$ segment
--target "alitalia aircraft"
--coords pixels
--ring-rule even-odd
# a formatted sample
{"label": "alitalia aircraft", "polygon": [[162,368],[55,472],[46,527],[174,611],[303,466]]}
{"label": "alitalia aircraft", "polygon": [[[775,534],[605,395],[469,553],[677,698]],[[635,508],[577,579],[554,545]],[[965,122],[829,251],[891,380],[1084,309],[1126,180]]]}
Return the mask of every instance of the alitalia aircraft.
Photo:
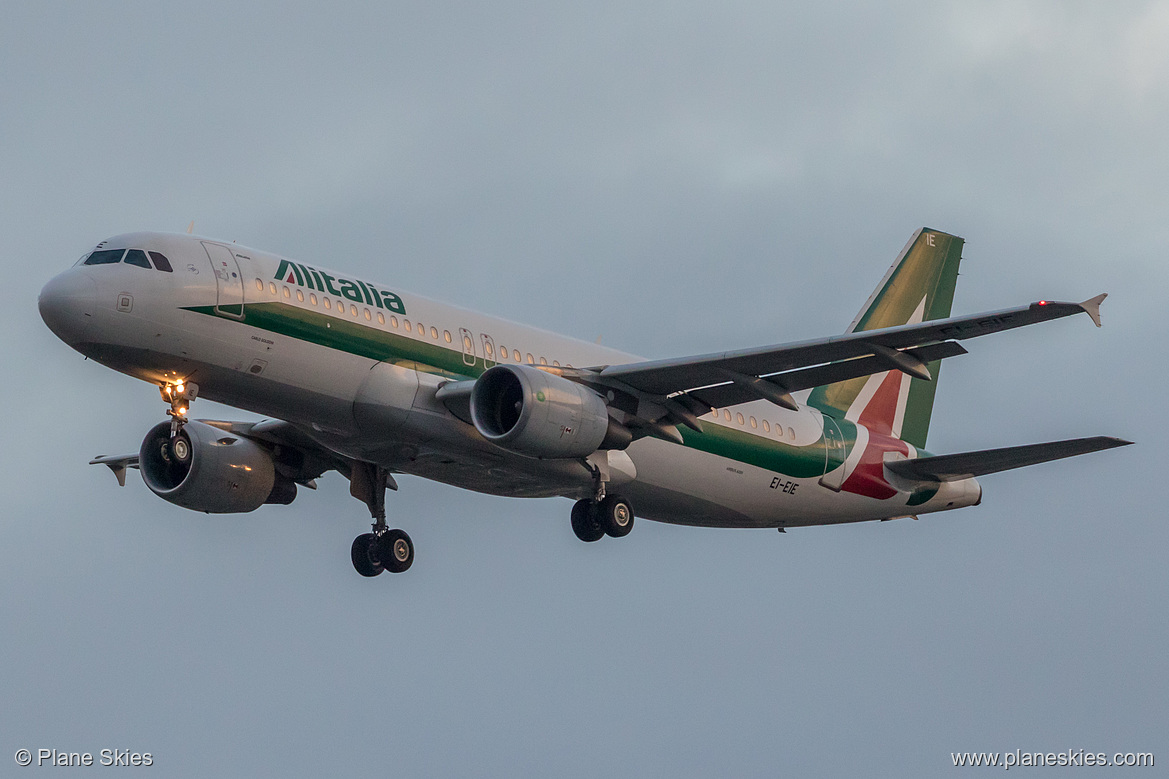
{"label": "alitalia aircraft", "polygon": [[[374,518],[372,532],[357,536],[350,550],[353,565],[364,577],[409,569],[415,552],[408,534],[386,526],[385,490],[397,488],[394,474],[411,474],[498,496],[572,498],[571,528],[583,542],[627,535],[638,517],[693,526],[779,528],[890,519],[977,505],[982,498],[977,476],[1131,443],[1114,438],[1096,437],[940,456],[924,450],[941,359],[965,353],[963,340],[1085,312],[1099,326],[1101,295],[1081,303],[1042,301],[994,312],[950,317],[963,240],[940,231],[916,231],[845,334],[821,339],[654,361],[459,308],[346,274],[225,242],[185,234],[135,233],[108,238],[43,287],[39,300],[40,315],[56,335],[84,356],[158,387],[170,418],[150,429],[136,454],[96,457],[124,485],[126,468],[138,468],[149,490],[178,506],[210,513],[249,512],[265,504],[287,504],[326,471],[340,471]],[[190,420],[187,410],[198,395],[271,418],[260,422]]]}

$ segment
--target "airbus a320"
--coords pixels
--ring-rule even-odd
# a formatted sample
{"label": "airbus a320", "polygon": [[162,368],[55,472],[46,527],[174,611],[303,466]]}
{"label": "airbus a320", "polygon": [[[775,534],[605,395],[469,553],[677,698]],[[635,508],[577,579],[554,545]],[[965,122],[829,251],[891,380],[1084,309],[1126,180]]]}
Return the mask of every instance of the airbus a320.
{"label": "airbus a320", "polygon": [[[950,316],[963,243],[959,237],[923,228],[914,234],[845,333],[820,339],[655,361],[406,293],[395,286],[225,242],[190,235],[143,232],[107,238],[44,286],[38,302],[43,320],[62,341],[96,362],[157,386],[169,417],[148,431],[137,453],[94,458],[125,484],[126,469],[138,469],[149,490],[173,504],[207,513],[247,513],[267,504],[287,504],[329,470],[341,473],[373,517],[372,530],[358,535],[351,545],[352,566],[363,576],[406,571],[415,559],[410,535],[386,523],[386,491],[397,489],[396,474],[410,474],[497,496],[570,498],[570,528],[585,543],[628,535],[637,517],[675,524],[732,528],[786,528],[907,517],[977,505],[983,496],[978,476],[1131,443],[1103,436],[955,454],[932,454],[925,449],[940,362],[966,352],[962,341],[1084,312],[1099,326],[1101,295],[1079,303],[1041,301],[990,313]],[[201,396],[269,418],[259,422],[190,420],[190,404]]]}

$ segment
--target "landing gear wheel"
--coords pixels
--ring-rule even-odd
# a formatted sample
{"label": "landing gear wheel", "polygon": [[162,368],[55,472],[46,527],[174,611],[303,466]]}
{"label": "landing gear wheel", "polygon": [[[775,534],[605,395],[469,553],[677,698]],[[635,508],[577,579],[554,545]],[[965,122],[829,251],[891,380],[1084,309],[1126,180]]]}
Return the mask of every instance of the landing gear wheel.
{"label": "landing gear wheel", "polygon": [[377,557],[374,546],[375,536],[371,533],[366,533],[356,537],[351,548],[351,559],[354,567],[359,574],[366,577],[374,577],[383,572],[383,565]]}
{"label": "landing gear wheel", "polygon": [[630,503],[624,499],[614,495],[609,495],[599,502],[597,511],[598,523],[605,533],[611,537],[618,538],[628,535],[632,529],[634,521],[634,514]]}
{"label": "landing gear wheel", "polygon": [[170,443],[170,448],[175,460],[181,463],[185,464],[189,462],[191,455],[191,444],[186,433],[180,431],[172,439]]}
{"label": "landing gear wheel", "polygon": [[605,531],[597,520],[594,501],[586,500],[580,500],[575,503],[571,511],[571,523],[574,533],[583,542],[594,542],[598,540],[604,535]]}
{"label": "landing gear wheel", "polygon": [[400,529],[391,529],[380,535],[376,542],[376,554],[385,570],[394,573],[401,573],[410,568],[414,558],[414,549],[410,536]]}

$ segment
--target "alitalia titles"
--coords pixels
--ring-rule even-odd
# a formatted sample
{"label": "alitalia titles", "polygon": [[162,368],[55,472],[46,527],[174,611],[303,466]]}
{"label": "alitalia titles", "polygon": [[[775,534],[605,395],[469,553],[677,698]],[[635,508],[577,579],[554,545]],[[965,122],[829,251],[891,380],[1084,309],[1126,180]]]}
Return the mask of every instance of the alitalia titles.
{"label": "alitalia titles", "polygon": [[358,280],[351,280],[337,277],[311,266],[282,259],[273,278],[283,282],[342,297],[356,303],[362,303],[391,311],[402,315],[406,314],[404,303],[399,296],[391,292],[379,290],[371,284]]}

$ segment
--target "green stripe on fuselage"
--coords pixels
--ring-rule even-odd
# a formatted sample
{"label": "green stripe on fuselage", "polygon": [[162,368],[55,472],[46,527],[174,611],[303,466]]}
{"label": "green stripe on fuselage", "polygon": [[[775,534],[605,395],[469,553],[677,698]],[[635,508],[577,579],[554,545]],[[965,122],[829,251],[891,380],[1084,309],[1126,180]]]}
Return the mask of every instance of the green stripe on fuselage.
{"label": "green stripe on fuselage", "polygon": [[[245,304],[242,319],[233,316],[229,321],[238,322],[281,335],[379,361],[395,362],[410,361],[419,363],[421,369],[453,375],[459,378],[475,378],[485,370],[482,360],[474,357],[474,365],[467,365],[462,352],[417,338],[384,331],[340,317],[330,316],[282,303]],[[218,312],[211,305],[185,309],[193,312],[218,317]]]}
{"label": "green stripe on fuselage", "polygon": [[[822,438],[813,445],[803,446],[790,445],[720,425],[703,423],[703,432],[699,433],[685,427],[678,427],[686,446],[794,478],[813,478],[825,474],[825,451]],[[830,467],[836,467],[841,463],[837,460]]]}
{"label": "green stripe on fuselage", "polygon": [[[486,369],[483,359],[475,357],[473,366],[463,361],[472,357],[456,349],[369,326],[347,319],[276,302],[247,304],[243,308],[243,317],[225,317],[212,306],[189,307],[185,310],[255,327],[266,331],[374,360],[395,363],[415,363],[418,370],[454,379],[478,378]],[[826,471],[824,438],[810,445],[796,446],[720,425],[705,422],[702,434],[684,427],[680,428],[685,446],[795,478],[819,477]],[[840,422],[849,451],[856,440],[855,429],[850,423]],[[837,453],[829,454],[829,470],[838,467],[842,461]]]}

